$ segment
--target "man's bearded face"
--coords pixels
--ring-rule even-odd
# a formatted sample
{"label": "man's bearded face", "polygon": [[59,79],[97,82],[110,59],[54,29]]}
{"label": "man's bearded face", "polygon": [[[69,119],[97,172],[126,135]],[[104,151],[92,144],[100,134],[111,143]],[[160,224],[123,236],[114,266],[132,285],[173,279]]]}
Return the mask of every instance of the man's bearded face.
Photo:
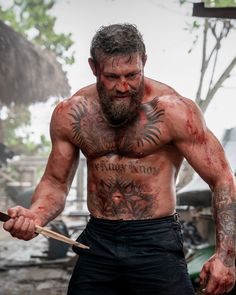
{"label": "man's bearded face", "polygon": [[126,91],[125,93],[121,93],[115,90],[110,91],[106,89],[106,88],[101,81],[97,81],[97,88],[100,99],[102,110],[108,122],[115,126],[116,125],[120,125],[128,121],[136,115],[139,108],[144,91],[144,79],[142,78],[141,82],[138,88],[139,89]]}
{"label": "man's bearded face", "polygon": [[130,56],[120,56],[105,58],[100,62],[97,78],[97,90],[99,95],[102,111],[105,117],[110,124],[117,127],[124,124],[137,115],[137,112],[144,94],[143,62],[139,54],[134,54]]}

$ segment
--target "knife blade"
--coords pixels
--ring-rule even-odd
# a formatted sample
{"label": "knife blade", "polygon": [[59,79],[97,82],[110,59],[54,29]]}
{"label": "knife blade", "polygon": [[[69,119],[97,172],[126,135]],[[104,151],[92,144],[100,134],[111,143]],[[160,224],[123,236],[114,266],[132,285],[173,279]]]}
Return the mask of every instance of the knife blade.
{"label": "knife blade", "polygon": [[[72,245],[85,249],[89,249],[89,247],[83,244],[73,240],[63,235],[51,230],[47,228],[41,227],[37,225],[35,227],[35,231],[36,233],[44,235],[44,236],[52,238],[69,244]],[[11,217],[5,213],[1,212],[0,213],[0,221],[5,222],[12,218]]]}

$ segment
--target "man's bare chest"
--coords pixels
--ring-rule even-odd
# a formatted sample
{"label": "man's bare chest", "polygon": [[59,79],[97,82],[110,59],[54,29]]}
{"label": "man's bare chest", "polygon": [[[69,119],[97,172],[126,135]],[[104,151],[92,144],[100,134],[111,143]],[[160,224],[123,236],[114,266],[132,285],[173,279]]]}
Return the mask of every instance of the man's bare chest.
{"label": "man's bare chest", "polygon": [[119,128],[110,126],[108,122],[104,118],[101,111],[98,107],[89,107],[85,100],[79,103],[71,110],[69,114],[71,118],[70,127],[70,133],[71,141],[80,148],[85,155],[89,157],[95,157],[105,155],[109,153],[114,153],[134,157],[140,157],[154,153],[165,144],[169,141],[167,129],[165,125],[165,111],[158,106],[158,99],[154,99],[154,100],[141,106],[137,116],[130,122]]}

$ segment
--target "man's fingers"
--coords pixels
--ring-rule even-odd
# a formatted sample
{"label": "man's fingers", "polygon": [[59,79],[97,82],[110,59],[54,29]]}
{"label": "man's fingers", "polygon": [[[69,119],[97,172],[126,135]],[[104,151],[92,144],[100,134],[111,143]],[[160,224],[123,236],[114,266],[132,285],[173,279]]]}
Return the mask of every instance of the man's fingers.
{"label": "man's fingers", "polygon": [[29,218],[24,218],[23,222],[21,226],[21,231],[23,232],[27,232],[29,228],[30,222]]}
{"label": "man's fingers", "polygon": [[204,294],[207,295],[219,295],[227,293],[231,291],[234,285],[234,280],[227,279],[227,277],[222,277],[218,278],[211,276],[207,284],[204,289]]}
{"label": "man's fingers", "polygon": [[16,218],[18,215],[18,211],[17,207],[13,207],[15,208],[9,208],[7,211],[8,215],[12,218]]}
{"label": "man's fingers", "polygon": [[204,286],[206,285],[209,274],[209,270],[208,263],[206,263],[203,267],[201,272],[200,273],[199,277],[200,279],[200,284]]}
{"label": "man's fingers", "polygon": [[200,277],[201,287],[203,294],[208,295],[219,295],[227,293],[232,290],[234,283],[235,285],[235,268],[233,267],[228,267],[224,265],[217,255],[213,255],[205,264],[203,267],[201,272],[199,276]]}
{"label": "man's fingers", "polygon": [[6,231],[9,231],[13,228],[15,221],[14,219],[11,219],[6,222],[4,222],[3,227]]}
{"label": "man's fingers", "polygon": [[22,238],[25,240],[29,240],[36,236],[35,231],[35,225],[34,221],[27,218],[26,218],[22,226]]}
{"label": "man's fingers", "polygon": [[221,289],[219,285],[215,282],[214,283],[208,282],[208,283],[205,289],[204,295],[216,295],[223,294],[220,291]]}
{"label": "man's fingers", "polygon": [[28,227],[28,232],[33,235],[34,233],[35,235],[35,222],[32,220],[30,220],[29,229]]}
{"label": "man's fingers", "polygon": [[205,288],[204,294],[207,295],[214,295],[223,294],[221,293],[220,292],[221,289],[217,282],[211,279],[210,279],[207,284]]}
{"label": "man's fingers", "polygon": [[13,237],[21,235],[22,227],[24,220],[25,220],[23,216],[22,216],[15,218],[15,222],[13,227],[11,231],[11,234]]}
{"label": "man's fingers", "polygon": [[14,237],[25,240],[29,240],[35,237],[36,236],[35,231],[35,221],[31,219],[31,215],[29,211],[26,209],[20,206],[15,206],[17,207],[10,208],[8,209],[8,213],[11,218],[11,219],[4,223],[3,228],[7,231]]}
{"label": "man's fingers", "polygon": [[8,215],[12,218],[15,218],[23,215],[23,217],[26,213],[27,211],[24,207],[18,206],[14,206],[16,207],[9,208],[7,211]]}

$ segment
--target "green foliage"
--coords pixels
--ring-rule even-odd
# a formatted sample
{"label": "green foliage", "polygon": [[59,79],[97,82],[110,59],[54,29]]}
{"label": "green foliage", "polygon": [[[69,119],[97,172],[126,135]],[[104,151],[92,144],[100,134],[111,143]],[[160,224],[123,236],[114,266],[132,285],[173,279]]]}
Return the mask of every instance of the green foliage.
{"label": "green foliage", "polygon": [[74,55],[76,53],[70,49],[74,43],[71,38],[72,34],[56,33],[55,28],[56,17],[55,17],[50,14],[50,10],[52,9],[56,2],[56,0],[14,0],[12,6],[5,10],[4,11],[0,4],[0,18],[9,25],[16,31],[22,34],[29,40],[34,43],[55,53],[61,63],[69,64],[73,64],[75,61]]}
{"label": "green foliage", "polygon": [[5,120],[2,120],[2,123],[4,131],[5,144],[11,148],[17,154],[21,154],[32,155],[37,154],[46,155],[49,153],[51,146],[51,142],[46,139],[45,135],[41,135],[40,139],[41,143],[36,143],[31,140],[31,134],[28,128],[31,121],[31,114],[27,107],[21,106],[15,106],[13,105],[7,109],[7,116]]}
{"label": "green foliage", "polygon": [[179,0],[180,5],[185,4],[187,1],[188,0]]}
{"label": "green foliage", "polygon": [[7,111],[7,115],[5,120],[2,120],[3,130],[4,128],[4,133],[5,143],[13,148],[19,147],[23,144],[24,138],[25,137],[19,136],[17,134],[19,127],[24,128],[30,123],[30,113],[28,109],[19,105],[17,108],[13,105],[14,106],[9,107]]}
{"label": "green foliage", "polygon": [[[205,0],[201,2],[205,2],[204,3],[204,6],[207,7],[236,7],[236,0]],[[179,0],[180,5],[185,4],[187,2],[192,3],[192,1],[188,0]],[[200,2],[202,1],[198,1]]]}
{"label": "green foliage", "polygon": [[234,0],[204,0],[204,3],[205,7],[216,7],[220,8],[221,6],[221,8],[226,7],[236,7],[236,1]]}

